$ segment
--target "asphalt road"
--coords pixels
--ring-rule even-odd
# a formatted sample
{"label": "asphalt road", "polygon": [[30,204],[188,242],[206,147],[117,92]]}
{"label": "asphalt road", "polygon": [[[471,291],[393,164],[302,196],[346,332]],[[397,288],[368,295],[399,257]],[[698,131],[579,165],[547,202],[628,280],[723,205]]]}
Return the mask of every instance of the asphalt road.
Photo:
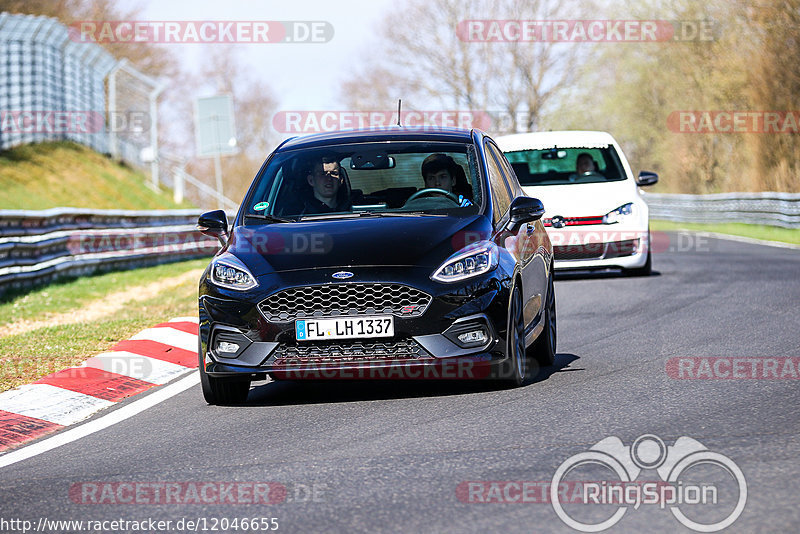
{"label": "asphalt road", "polygon": [[[207,518],[198,530],[215,526],[213,518],[277,518],[280,532],[571,532],[547,502],[473,503],[456,489],[471,481],[550,481],[562,462],[613,435],[629,446],[641,435],[653,434],[669,445],[685,435],[733,461],[747,478],[746,508],[727,532],[800,531],[800,388],[794,379],[674,379],[665,371],[670,358],[711,357],[771,358],[800,356],[800,251],[698,237],[682,240],[682,249],[654,255],[654,275],[643,279],[603,275],[559,276],[556,285],[559,325],[557,364],[520,389],[500,390],[454,381],[439,383],[272,383],[255,386],[245,407],[214,407],[204,404],[198,385],[118,425],[0,470],[0,519],[171,520]],[[288,499],[279,504],[93,504],[73,502],[69,491],[86,491],[88,481],[102,488],[120,488],[114,483],[213,482],[282,483]],[[690,532],[666,509],[647,504],[629,510],[610,531]],[[610,516],[613,505],[567,505],[588,521]],[[707,476],[719,483],[720,496],[732,480],[699,465],[695,482]],[[717,520],[726,514],[711,506],[693,512],[696,520]],[[655,470],[640,474],[639,480],[659,480]]]}

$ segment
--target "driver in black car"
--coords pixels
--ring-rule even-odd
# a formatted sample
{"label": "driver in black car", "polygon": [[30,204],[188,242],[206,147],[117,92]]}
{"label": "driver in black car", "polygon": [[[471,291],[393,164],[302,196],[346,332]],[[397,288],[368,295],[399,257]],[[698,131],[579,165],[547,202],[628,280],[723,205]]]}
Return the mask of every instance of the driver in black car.
{"label": "driver in black car", "polygon": [[304,214],[313,214],[349,211],[351,207],[346,189],[343,185],[344,175],[338,161],[332,158],[324,157],[314,161],[309,170],[306,179],[311,188],[311,195],[305,199],[303,211]]}
{"label": "driver in black car", "polygon": [[[458,168],[458,164],[449,156],[445,154],[438,153],[428,156],[422,163],[421,169],[426,188],[440,189],[450,193],[454,193],[453,189],[456,185],[456,177]],[[460,207],[472,206],[472,202],[464,195],[458,194],[457,196]]]}

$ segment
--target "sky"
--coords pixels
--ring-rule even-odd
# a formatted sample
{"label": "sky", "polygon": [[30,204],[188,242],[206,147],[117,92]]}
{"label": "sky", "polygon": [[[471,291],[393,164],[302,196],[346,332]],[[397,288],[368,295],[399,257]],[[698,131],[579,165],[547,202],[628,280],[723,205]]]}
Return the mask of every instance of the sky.
{"label": "sky", "polygon": [[[341,109],[339,88],[333,83],[346,77],[341,75],[354,67],[354,61],[362,57],[365,49],[374,41],[381,23],[393,4],[390,0],[293,0],[289,2],[269,0],[123,0],[123,5],[141,8],[141,19],[155,21],[227,21],[324,21],[333,26],[333,38],[327,43],[293,43],[241,44],[235,46],[241,64],[251,67],[254,77],[265,81],[277,99],[281,110],[318,110]],[[194,71],[200,70],[207,44],[168,44],[171,50]]]}

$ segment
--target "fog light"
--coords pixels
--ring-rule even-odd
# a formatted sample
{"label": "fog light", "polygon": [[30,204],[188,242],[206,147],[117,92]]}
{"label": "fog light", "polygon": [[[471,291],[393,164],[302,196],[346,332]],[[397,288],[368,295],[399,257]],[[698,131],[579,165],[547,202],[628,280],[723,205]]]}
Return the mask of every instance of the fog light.
{"label": "fog light", "polygon": [[484,330],[480,329],[481,330],[475,330],[462,333],[457,336],[459,340],[462,344],[474,344],[472,343],[482,344],[486,342],[488,338],[487,334]]}
{"label": "fog light", "polygon": [[222,341],[218,343],[217,348],[218,352],[223,353],[236,353],[239,349],[239,345],[235,343],[225,342],[227,341]]}
{"label": "fog light", "polygon": [[481,313],[476,315],[465,317],[459,319],[443,332],[443,335],[458,348],[473,351],[488,349],[496,338],[496,335],[487,317]]}

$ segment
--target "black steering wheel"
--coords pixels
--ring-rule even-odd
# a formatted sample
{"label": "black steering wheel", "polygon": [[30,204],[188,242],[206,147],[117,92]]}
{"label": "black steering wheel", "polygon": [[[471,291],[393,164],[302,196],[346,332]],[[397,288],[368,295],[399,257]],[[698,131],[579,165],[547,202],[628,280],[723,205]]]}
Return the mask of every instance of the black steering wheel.
{"label": "black steering wheel", "polygon": [[454,195],[454,194],[443,189],[435,188],[425,188],[418,191],[411,195],[405,203],[406,204],[416,199],[424,196],[435,195],[441,195],[447,198],[457,204],[460,204],[458,197]]}

